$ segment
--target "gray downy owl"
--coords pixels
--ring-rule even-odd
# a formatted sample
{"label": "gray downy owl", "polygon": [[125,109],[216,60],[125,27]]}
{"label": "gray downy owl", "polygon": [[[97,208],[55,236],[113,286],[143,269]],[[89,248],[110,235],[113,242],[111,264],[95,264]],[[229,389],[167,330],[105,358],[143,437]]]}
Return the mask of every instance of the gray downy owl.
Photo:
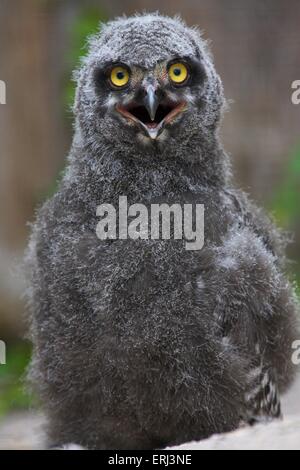
{"label": "gray downy owl", "polygon": [[[203,439],[213,434],[234,430],[243,423],[252,423],[281,417],[280,396],[293,380],[292,344],[297,335],[297,301],[286,274],[285,240],[272,223],[243,193],[233,187],[229,160],[219,140],[218,131],[225,103],[222,85],[206,43],[196,29],[189,28],[179,19],[147,14],[109,22],[90,42],[89,52],[76,75],[75,132],[66,172],[56,193],[38,212],[27,254],[30,276],[31,335],[34,348],[30,377],[35,385],[46,415],[49,446],[63,446],[70,442],[92,449],[152,449]],[[96,234],[98,205],[106,203],[118,207],[119,196],[127,196],[129,204],[142,203],[147,207],[156,202],[203,204],[205,208],[205,241],[202,250],[187,250],[183,240],[145,239],[99,239]]]}

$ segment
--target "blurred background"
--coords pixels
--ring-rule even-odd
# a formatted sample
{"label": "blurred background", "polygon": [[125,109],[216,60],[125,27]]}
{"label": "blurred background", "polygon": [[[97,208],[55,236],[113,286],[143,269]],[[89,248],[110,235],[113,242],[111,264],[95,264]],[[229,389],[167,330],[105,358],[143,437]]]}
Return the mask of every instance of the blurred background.
{"label": "blurred background", "polygon": [[300,279],[300,134],[299,129],[300,107],[291,103],[292,82],[300,79],[300,0],[184,0],[84,0],[0,0],[0,80],[5,81],[7,89],[6,104],[0,106],[0,339],[7,342],[7,365],[0,365],[0,419],[11,411],[28,407],[31,403],[22,388],[22,376],[30,355],[30,345],[22,338],[25,330],[23,293],[24,285],[20,266],[29,231],[28,222],[33,220],[35,208],[53,192],[58,176],[63,170],[72,135],[72,114],[70,110],[74,94],[74,86],[71,80],[72,71],[86,50],[86,37],[96,31],[100,20],[104,22],[116,16],[154,10],[171,15],[178,13],[191,25],[197,24],[204,30],[206,38],[210,38],[217,68],[223,79],[227,98],[232,100],[230,112],[225,117],[222,133],[225,147],[232,154],[237,184],[272,213],[280,224],[294,234],[294,243],[290,246],[291,272],[295,279]]}

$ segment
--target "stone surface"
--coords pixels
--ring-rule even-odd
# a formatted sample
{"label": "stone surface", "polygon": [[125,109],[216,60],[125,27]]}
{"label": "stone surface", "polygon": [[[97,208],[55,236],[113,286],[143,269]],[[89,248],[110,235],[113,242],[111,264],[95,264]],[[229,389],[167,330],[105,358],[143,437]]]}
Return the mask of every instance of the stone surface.
{"label": "stone surface", "polygon": [[244,428],[228,434],[217,435],[201,442],[195,442],[186,444],[172,448],[178,450],[300,450],[300,415],[295,418],[288,418],[281,422],[276,422],[266,425],[259,425],[252,428]]}
{"label": "stone surface", "polygon": [[41,415],[31,412],[24,413],[19,413],[11,415],[3,422],[0,422],[0,450],[21,450],[42,449],[44,445],[43,419]]}

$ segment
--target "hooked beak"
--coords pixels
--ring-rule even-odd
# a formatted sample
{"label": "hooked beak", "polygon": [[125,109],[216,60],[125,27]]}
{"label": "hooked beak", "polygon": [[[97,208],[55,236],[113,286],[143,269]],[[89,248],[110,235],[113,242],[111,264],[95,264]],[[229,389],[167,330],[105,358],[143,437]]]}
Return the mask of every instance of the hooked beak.
{"label": "hooked beak", "polygon": [[117,104],[116,109],[121,115],[137,125],[144,130],[151,139],[156,140],[167,124],[171,124],[174,119],[186,109],[187,104],[185,101],[175,102],[169,99],[160,97],[157,92],[156,88],[152,85],[148,85],[146,89],[146,93],[140,102],[138,101],[133,101],[125,105]]}
{"label": "hooked beak", "polygon": [[152,122],[155,120],[156,113],[159,105],[159,100],[154,86],[152,85],[148,85],[146,95],[144,100],[144,104],[148,112]]}

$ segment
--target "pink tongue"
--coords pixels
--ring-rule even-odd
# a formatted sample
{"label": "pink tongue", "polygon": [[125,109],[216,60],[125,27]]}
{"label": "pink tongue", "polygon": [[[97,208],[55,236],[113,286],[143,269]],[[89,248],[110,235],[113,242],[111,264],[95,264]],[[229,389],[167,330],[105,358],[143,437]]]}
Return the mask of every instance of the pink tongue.
{"label": "pink tongue", "polygon": [[153,129],[157,127],[157,123],[153,122],[154,123],[147,123],[147,127],[149,128],[153,128]]}

